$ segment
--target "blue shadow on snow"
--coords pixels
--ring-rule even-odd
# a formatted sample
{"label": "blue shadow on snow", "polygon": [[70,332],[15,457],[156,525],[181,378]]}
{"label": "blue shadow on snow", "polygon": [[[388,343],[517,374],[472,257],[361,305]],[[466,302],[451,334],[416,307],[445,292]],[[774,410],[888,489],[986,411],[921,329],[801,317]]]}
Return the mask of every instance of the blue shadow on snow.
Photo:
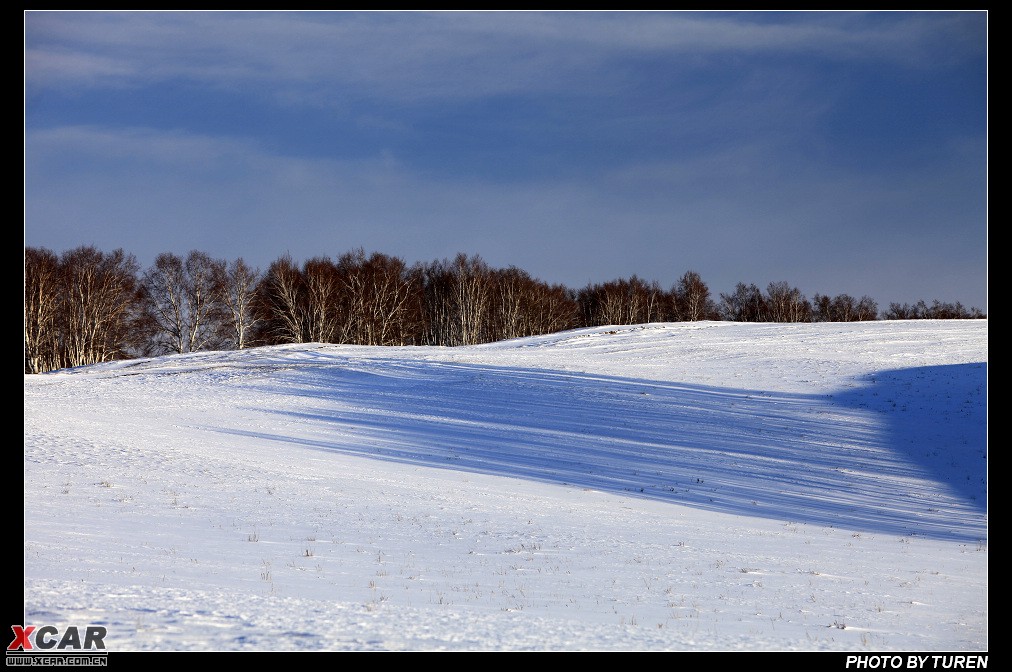
{"label": "blue shadow on snow", "polygon": [[[340,364],[299,366],[297,375],[264,391],[303,398],[302,410],[267,411],[278,431],[219,430],[377,459],[573,486],[664,501],[716,511],[871,532],[928,537],[972,543],[986,538],[986,363],[881,371],[831,395],[786,394],[547,370],[384,358],[374,365],[364,358]],[[289,436],[283,428],[294,421],[299,428]]]}

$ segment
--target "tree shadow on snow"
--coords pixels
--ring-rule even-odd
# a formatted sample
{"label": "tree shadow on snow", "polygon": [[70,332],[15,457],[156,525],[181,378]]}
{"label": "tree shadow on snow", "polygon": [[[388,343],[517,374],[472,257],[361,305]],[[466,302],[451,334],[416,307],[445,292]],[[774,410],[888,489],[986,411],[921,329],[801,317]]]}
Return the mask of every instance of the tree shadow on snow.
{"label": "tree shadow on snow", "polygon": [[974,542],[986,538],[986,363],[882,371],[832,395],[791,394],[691,385],[559,371],[385,358],[299,367],[298,374],[265,391],[299,397],[277,405],[288,410],[270,411],[275,432],[226,429],[220,431],[386,460],[541,481],[672,502],[710,510],[865,531]]}

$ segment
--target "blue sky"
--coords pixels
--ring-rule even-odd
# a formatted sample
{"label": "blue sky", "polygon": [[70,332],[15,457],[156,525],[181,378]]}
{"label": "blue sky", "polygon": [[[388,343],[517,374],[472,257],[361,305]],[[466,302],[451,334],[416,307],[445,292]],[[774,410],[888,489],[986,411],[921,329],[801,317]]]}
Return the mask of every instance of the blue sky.
{"label": "blue sky", "polygon": [[85,244],[131,252],[146,266],[158,253],[200,250],[227,260],[241,257],[262,268],[286,252],[298,260],[360,248],[399,256],[409,263],[477,253],[495,267],[518,266],[541,280],[576,287],[635,274],[669,288],[687,269],[698,271],[716,296],[742,283],[789,282],[806,293],[869,295],[884,309],[889,303],[939,299],[987,309],[987,12],[310,12],[32,12],[25,12],[25,244],[62,251]]}

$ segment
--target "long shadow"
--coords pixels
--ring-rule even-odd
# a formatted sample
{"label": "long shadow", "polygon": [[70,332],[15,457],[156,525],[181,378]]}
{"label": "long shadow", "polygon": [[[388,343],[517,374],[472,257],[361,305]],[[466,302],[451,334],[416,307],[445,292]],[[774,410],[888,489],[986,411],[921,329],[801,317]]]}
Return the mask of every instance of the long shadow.
{"label": "long shadow", "polygon": [[833,395],[785,394],[546,370],[412,360],[320,359],[319,363],[305,362],[263,387],[264,392],[283,396],[264,424],[278,431],[214,428],[209,429],[386,460],[570,485],[667,501],[710,510],[865,531],[975,542],[986,537],[986,402],[986,364],[928,367],[882,372]]}
{"label": "long shadow", "polygon": [[982,512],[986,512],[987,490],[987,363],[919,367],[883,371],[866,377],[858,386],[832,396],[836,404],[881,415],[887,421],[885,442],[892,450],[920,468],[942,486],[941,491],[950,490],[956,497]]}

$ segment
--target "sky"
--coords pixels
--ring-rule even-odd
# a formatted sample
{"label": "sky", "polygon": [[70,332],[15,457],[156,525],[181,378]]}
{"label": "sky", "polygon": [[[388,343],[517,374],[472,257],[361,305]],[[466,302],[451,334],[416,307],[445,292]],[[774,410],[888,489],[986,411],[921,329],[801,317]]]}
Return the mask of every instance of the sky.
{"label": "sky", "polygon": [[895,12],[61,12],[29,11],[24,14],[24,106],[25,244],[63,252],[81,245],[127,250],[145,267],[160,253],[196,250],[265,268],[284,253],[300,261],[362,248],[420,263],[474,253],[495,267],[517,266],[539,279],[575,288],[634,275],[668,288],[687,270],[698,271],[715,296],[743,283],[789,282],[806,294],[869,296],[880,304],[941,300],[987,309],[987,11]]}
{"label": "sky", "polygon": [[[743,651],[988,653],[987,320],[919,320],[813,324],[677,323],[594,328],[461,348],[299,344],[111,362],[24,377],[24,602],[12,624],[105,627],[110,658],[120,651]],[[814,666],[806,656],[804,669],[845,669],[844,665]]]}

